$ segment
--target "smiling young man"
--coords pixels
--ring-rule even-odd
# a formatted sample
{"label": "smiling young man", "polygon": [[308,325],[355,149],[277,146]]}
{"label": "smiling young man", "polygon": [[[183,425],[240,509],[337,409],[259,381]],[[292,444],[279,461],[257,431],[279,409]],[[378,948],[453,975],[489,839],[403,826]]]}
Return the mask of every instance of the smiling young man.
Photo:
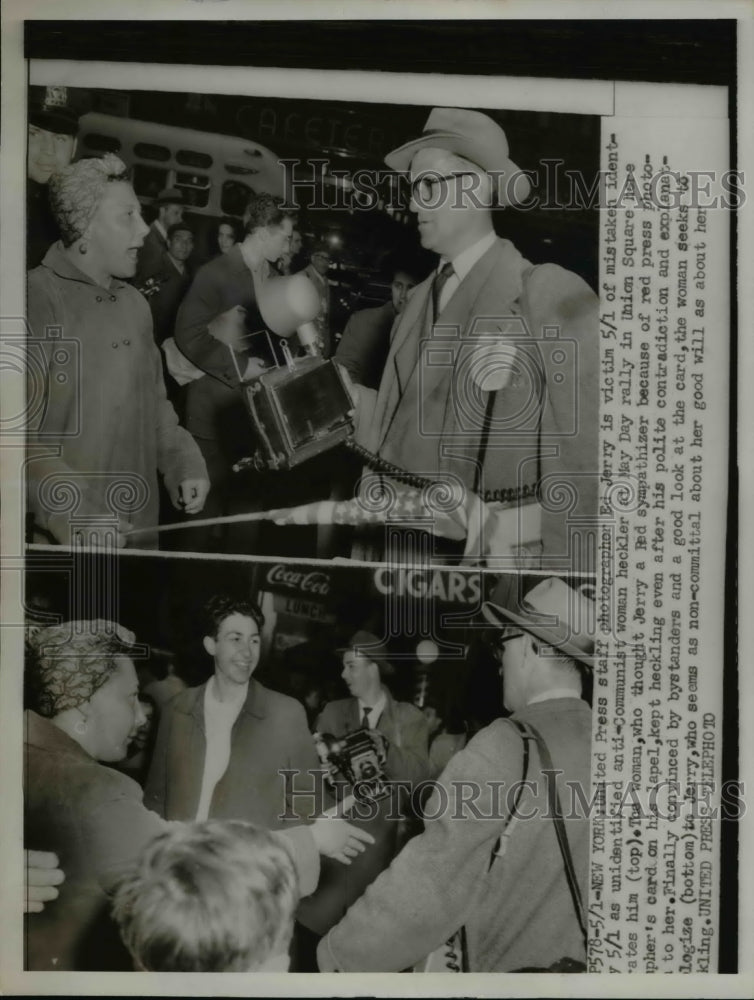
{"label": "smiling young man", "polygon": [[[317,812],[318,798],[291,793],[312,790],[317,786],[309,770],[320,773],[320,765],[302,706],[296,700],[268,689],[252,678],[260,658],[260,631],[264,619],[256,604],[217,595],[205,606],[204,650],[213,660],[213,675],[204,685],[184,691],[169,703],[162,717],[145,790],[145,804],[167,819],[245,819],[269,829],[279,829],[296,816],[308,818]],[[286,785],[280,770],[299,770],[302,778]]]}

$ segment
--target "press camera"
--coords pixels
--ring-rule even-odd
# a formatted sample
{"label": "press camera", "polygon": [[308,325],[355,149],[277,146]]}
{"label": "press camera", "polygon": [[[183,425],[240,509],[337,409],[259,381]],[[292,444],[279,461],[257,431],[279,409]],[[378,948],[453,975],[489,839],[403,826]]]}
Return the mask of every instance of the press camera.
{"label": "press camera", "polygon": [[386,798],[389,794],[384,771],[386,756],[384,740],[380,732],[361,729],[338,738],[328,734],[314,733],[314,740],[320,759],[327,769],[329,783],[334,786],[336,782],[335,778],[339,773],[353,788],[354,797],[359,801],[372,802]]}

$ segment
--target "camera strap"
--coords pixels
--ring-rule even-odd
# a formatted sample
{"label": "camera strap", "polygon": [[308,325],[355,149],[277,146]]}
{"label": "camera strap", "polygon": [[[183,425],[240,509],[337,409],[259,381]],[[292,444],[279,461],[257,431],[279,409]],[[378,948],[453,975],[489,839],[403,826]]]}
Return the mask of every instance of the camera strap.
{"label": "camera strap", "polygon": [[534,726],[509,718],[508,720],[518,731],[524,743],[524,776],[515,798],[512,811],[504,832],[499,839],[490,861],[490,869],[495,858],[504,855],[504,846],[501,854],[499,849],[504,839],[510,835],[511,827],[522,792],[529,760],[529,743],[534,740],[539,754],[541,769],[546,781],[549,813],[553,819],[556,835],[562,858],[567,882],[579,924],[586,946],[588,938],[587,921],[581,893],[578,883],[564,821],[556,782],[554,765],[545,740]]}

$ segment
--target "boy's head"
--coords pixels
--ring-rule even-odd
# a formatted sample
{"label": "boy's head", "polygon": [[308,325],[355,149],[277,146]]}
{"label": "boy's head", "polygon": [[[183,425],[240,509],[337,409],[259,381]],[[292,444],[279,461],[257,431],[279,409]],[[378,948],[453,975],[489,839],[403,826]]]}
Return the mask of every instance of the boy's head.
{"label": "boy's head", "polygon": [[293,861],[283,839],[243,821],[211,821],[180,825],[158,836],[144,849],[128,873],[119,882],[113,902],[113,912],[122,937],[138,968],[144,971],[197,972],[285,971],[288,967],[288,950],[298,898],[298,883]]}

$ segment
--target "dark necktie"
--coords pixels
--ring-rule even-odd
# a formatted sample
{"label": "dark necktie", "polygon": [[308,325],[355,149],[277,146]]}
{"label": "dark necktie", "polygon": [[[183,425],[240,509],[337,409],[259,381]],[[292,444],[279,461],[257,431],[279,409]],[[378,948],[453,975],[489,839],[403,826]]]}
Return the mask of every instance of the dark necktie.
{"label": "dark necktie", "polygon": [[433,320],[436,320],[439,314],[439,304],[442,291],[449,278],[455,273],[451,262],[447,262],[435,277],[432,286]]}
{"label": "dark necktie", "polygon": [[363,708],[362,723],[362,727],[368,729],[370,728],[369,720],[369,716],[371,712],[371,708],[366,706]]}

